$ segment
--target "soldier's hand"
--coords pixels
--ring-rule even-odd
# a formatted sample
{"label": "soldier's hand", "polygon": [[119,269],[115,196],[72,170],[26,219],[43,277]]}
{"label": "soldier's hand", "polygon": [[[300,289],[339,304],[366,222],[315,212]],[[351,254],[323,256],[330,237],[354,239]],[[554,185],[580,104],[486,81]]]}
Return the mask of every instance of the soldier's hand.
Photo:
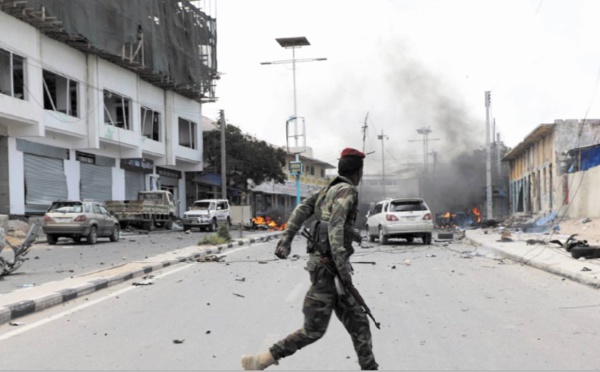
{"label": "soldier's hand", "polygon": [[279,241],[275,250],[275,254],[278,258],[282,259],[286,259],[290,253],[291,251],[291,246],[286,240],[285,242],[283,239]]}

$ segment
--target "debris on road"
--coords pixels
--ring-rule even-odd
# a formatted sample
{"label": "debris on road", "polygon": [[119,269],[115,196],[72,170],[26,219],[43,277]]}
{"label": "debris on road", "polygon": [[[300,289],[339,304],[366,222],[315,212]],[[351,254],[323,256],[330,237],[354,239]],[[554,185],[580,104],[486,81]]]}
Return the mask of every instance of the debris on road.
{"label": "debris on road", "polygon": [[132,285],[135,286],[146,286],[155,284],[150,280],[143,280],[145,281],[137,282],[133,282]]}
{"label": "debris on road", "polygon": [[243,282],[245,281],[245,276],[244,278],[236,279],[234,280],[238,281]]}
{"label": "debris on road", "polygon": [[409,266],[411,265],[412,261],[409,259],[405,259],[403,262],[404,265]]}
{"label": "debris on road", "polygon": [[8,323],[10,324],[8,325],[13,326],[19,326],[23,324],[24,323],[18,322],[14,322],[12,321]]}
{"label": "debris on road", "polygon": [[185,340],[183,339],[179,340],[181,339],[175,339],[174,338],[173,343],[177,344],[181,344],[184,343]]}
{"label": "debris on road", "polygon": [[234,295],[239,297],[244,298],[245,296],[240,294],[234,293],[233,292]]}
{"label": "debris on road", "polygon": [[593,271],[591,269],[587,267],[584,267],[580,270],[585,272],[586,271]]}
{"label": "debris on road", "polygon": [[203,256],[196,259],[197,262],[223,262],[225,256],[209,255],[205,255],[207,256]]}

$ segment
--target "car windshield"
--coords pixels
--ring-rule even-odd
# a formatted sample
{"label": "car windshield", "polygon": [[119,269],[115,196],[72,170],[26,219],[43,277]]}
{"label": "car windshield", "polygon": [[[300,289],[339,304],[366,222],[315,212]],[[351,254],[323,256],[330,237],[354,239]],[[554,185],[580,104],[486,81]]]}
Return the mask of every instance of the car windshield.
{"label": "car windshield", "polygon": [[81,213],[82,211],[82,205],[80,204],[66,204],[60,203],[62,204],[53,204],[49,210],[48,212],[69,213]]}
{"label": "car windshield", "polygon": [[420,201],[393,201],[390,207],[390,211],[396,212],[407,211],[423,211],[427,210],[426,206]]}
{"label": "car windshield", "polygon": [[191,209],[194,210],[205,210],[214,209],[213,203],[209,202],[196,202],[192,205]]}

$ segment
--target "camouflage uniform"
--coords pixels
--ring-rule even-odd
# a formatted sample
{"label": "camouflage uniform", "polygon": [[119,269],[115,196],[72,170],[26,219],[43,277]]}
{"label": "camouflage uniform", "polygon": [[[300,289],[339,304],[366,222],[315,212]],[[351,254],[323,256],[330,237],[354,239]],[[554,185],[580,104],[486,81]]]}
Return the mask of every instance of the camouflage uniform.
{"label": "camouflage uniform", "polygon": [[[304,326],[272,346],[270,352],[276,360],[291,355],[300,349],[318,340],[324,335],[333,311],[342,323],[350,335],[362,369],[377,369],[378,365],[375,361],[372,349],[372,340],[368,319],[361,307],[352,296],[338,296],[333,277],[320,262],[321,256],[317,250],[309,255],[307,269],[310,274],[311,286],[306,295],[303,306]],[[303,201],[293,212],[288,221],[282,242],[290,243],[305,221],[314,214],[317,219],[329,222],[328,234],[333,261],[341,278],[351,275],[349,256],[352,252],[351,237],[345,231],[352,229],[356,216],[358,201],[358,190],[347,177],[338,176],[324,189]]]}

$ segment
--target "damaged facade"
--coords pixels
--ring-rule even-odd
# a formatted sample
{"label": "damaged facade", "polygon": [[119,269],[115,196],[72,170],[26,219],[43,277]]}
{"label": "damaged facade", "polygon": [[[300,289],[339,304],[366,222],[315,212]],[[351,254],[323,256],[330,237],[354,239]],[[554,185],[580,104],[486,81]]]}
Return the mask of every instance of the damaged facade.
{"label": "damaged facade", "polygon": [[555,212],[566,215],[570,218],[600,216],[600,203],[593,190],[600,180],[599,167],[586,170],[590,175],[583,178],[583,172],[569,174],[569,170],[574,171],[574,159],[580,159],[581,149],[600,143],[600,139],[597,135],[600,125],[600,120],[557,120],[552,124],[542,124],[535,129],[520,143],[504,157],[503,161],[508,162],[510,166],[509,185],[511,214],[548,214]]}
{"label": "damaged facade", "polygon": [[201,117],[203,102],[214,100],[214,81],[217,77],[216,50],[216,20],[186,1],[135,0],[117,1],[0,0],[0,214],[27,215],[42,213],[54,199],[133,199],[138,191],[158,188],[172,191],[180,204],[180,213],[185,209],[185,173],[203,170]]}

